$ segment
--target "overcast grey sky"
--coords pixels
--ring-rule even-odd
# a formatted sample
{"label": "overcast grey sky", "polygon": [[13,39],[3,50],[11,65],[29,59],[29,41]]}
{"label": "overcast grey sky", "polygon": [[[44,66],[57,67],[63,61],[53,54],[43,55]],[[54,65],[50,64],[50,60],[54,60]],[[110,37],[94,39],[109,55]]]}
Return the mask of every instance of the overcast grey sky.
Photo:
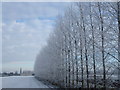
{"label": "overcast grey sky", "polygon": [[[59,3],[49,2],[51,3],[35,2],[37,3],[29,2],[24,3],[18,2],[9,2],[5,3],[6,2],[2,3],[2,44],[2,52],[1,51],[0,53],[2,53],[2,64],[3,71],[14,71],[19,70],[20,67],[24,69],[25,70],[33,70],[33,68],[36,56],[39,52],[41,48],[45,45],[50,33],[51,33],[54,27],[56,16],[59,14],[63,14],[65,9],[69,4],[70,3]],[[0,32],[1,34],[1,30]]]}
{"label": "overcast grey sky", "polygon": [[0,71],[2,71],[2,3],[0,1]]}

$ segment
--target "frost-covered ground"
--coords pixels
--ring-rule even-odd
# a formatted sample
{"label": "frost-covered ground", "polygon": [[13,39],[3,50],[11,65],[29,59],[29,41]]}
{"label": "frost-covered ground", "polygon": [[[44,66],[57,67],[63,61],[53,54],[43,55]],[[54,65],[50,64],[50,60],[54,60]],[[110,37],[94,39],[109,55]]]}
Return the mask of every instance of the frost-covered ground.
{"label": "frost-covered ground", "polygon": [[48,88],[48,86],[47,86],[41,82],[37,80],[32,76],[12,76],[10,77],[0,77],[0,82],[2,79],[2,88]]}

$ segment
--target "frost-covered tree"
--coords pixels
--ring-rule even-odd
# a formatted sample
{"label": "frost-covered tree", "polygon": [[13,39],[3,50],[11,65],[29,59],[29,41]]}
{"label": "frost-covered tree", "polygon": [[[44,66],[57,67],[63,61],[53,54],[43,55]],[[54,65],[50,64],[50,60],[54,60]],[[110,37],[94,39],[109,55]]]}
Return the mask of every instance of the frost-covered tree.
{"label": "frost-covered tree", "polygon": [[89,3],[89,2],[84,3],[81,2],[77,3],[72,3],[66,10],[64,14],[65,15],[59,15],[56,20],[54,30],[51,34],[47,42],[47,45],[42,48],[37,56],[34,69],[35,75],[35,77],[41,80],[45,80],[48,81],[53,84],[57,85],[61,87],[70,88],[100,88],[115,87],[119,87],[118,82],[114,79],[116,70],[119,70],[119,64],[120,58],[119,60],[120,55],[119,51],[120,47],[119,42],[120,44],[120,22],[119,17],[120,9],[119,2],[93,2]]}

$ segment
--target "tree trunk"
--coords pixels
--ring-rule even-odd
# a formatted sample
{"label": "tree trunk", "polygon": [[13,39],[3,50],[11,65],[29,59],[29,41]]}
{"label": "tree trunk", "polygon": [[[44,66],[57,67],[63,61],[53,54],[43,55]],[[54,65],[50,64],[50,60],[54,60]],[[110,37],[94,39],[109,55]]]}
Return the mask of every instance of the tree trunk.
{"label": "tree trunk", "polygon": [[77,41],[75,39],[75,56],[76,68],[76,85],[78,88],[78,67],[77,54]]}
{"label": "tree trunk", "polygon": [[91,16],[92,12],[92,9],[91,4],[90,2],[90,19],[91,23],[90,21],[92,32],[92,42],[93,54],[93,64],[94,76],[94,88],[96,88],[96,64],[95,55],[95,51],[94,38],[95,38],[94,36],[94,32],[93,28],[94,30],[93,23],[92,14]]}
{"label": "tree trunk", "polygon": [[102,16],[100,3],[98,3],[98,6],[100,18],[100,28],[101,26],[100,30],[101,28],[101,32],[102,46],[102,56],[103,70],[103,86],[106,90],[106,72],[105,67],[106,69],[105,64],[104,51],[104,33],[103,24],[103,20]]}
{"label": "tree trunk", "polygon": [[85,56],[86,64],[86,68],[87,80],[87,88],[89,88],[89,76],[88,65],[88,61],[87,48],[87,41],[86,36],[87,38],[86,33],[85,23],[84,20],[83,13],[81,5],[80,4],[81,17],[82,21],[82,25],[84,33],[84,37],[85,47]]}
{"label": "tree trunk", "polygon": [[[118,73],[119,85],[120,83],[120,61],[119,63],[120,59],[120,0],[118,3],[117,1],[118,11],[118,31],[119,29],[118,36],[118,61],[119,59],[118,64]],[[118,87],[119,89],[120,90],[120,87]]]}
{"label": "tree trunk", "polygon": [[[80,31],[79,29],[80,37],[80,55],[81,67],[81,78],[82,86],[80,87],[84,88],[84,84],[83,73],[84,69],[83,71],[83,51],[82,38],[82,34],[81,30]],[[80,30],[82,27],[81,28],[78,22],[78,26],[80,27]]]}

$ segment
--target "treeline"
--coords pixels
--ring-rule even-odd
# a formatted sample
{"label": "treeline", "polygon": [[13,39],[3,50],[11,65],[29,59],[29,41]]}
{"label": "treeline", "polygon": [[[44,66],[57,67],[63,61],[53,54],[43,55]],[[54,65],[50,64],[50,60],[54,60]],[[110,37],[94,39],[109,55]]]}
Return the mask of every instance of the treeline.
{"label": "treeline", "polygon": [[60,86],[62,87],[71,88],[102,88],[115,87],[119,87],[120,81],[118,77],[120,76],[120,52],[119,54],[120,48],[120,2],[91,2],[93,3],[88,2],[84,3],[80,2],[78,3],[72,3],[66,10],[63,16],[58,16],[56,22],[54,30],[49,39],[46,46],[42,49],[37,57],[34,70],[35,74],[35,76],[41,79],[43,79]]}

